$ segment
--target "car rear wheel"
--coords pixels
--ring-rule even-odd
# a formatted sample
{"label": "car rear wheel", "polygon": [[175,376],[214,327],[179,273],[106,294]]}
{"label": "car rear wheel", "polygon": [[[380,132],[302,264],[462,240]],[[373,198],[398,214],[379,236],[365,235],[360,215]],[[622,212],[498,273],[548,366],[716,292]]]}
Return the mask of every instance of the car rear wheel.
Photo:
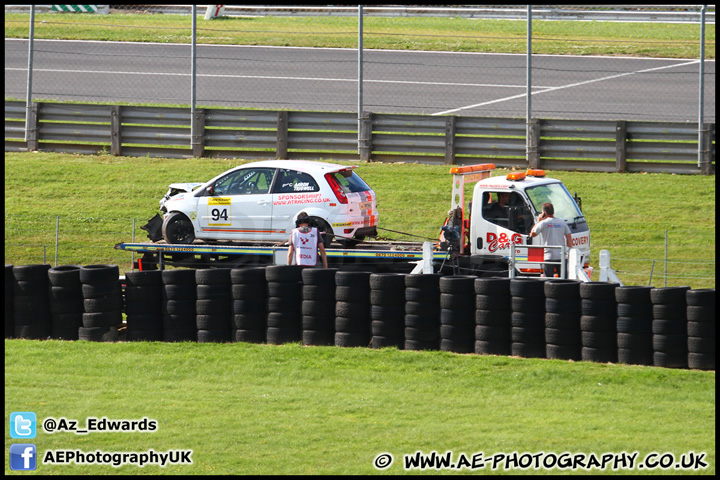
{"label": "car rear wheel", "polygon": [[162,228],[163,239],[169,244],[192,244],[195,238],[193,223],[184,214],[177,212],[173,212],[164,222]]}
{"label": "car rear wheel", "polygon": [[315,217],[310,217],[314,220],[318,230],[322,235],[321,235],[325,248],[329,248],[331,244],[334,237],[333,230],[327,222],[321,218]]}

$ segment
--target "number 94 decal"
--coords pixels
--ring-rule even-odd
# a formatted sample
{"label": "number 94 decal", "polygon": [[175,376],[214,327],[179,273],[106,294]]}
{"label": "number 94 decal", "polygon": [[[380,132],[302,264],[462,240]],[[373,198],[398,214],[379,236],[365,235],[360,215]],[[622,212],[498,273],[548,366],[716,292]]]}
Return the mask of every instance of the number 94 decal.
{"label": "number 94 decal", "polygon": [[210,199],[208,203],[208,226],[231,226],[229,220],[231,216],[230,209],[231,202],[229,198],[221,198],[219,197]]}

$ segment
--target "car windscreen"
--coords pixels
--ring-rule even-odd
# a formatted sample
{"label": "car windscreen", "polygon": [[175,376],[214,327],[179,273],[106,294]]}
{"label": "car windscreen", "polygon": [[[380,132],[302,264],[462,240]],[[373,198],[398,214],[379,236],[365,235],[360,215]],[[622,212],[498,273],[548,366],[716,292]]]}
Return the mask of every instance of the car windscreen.
{"label": "car windscreen", "polygon": [[554,217],[563,219],[568,222],[573,222],[582,219],[583,215],[572,197],[563,184],[559,183],[553,183],[530,188],[527,189],[526,192],[537,212],[541,212],[543,204],[547,202],[552,203],[554,208]]}
{"label": "car windscreen", "polygon": [[372,190],[357,174],[350,170],[344,170],[346,171],[335,172],[330,174],[337,182],[344,193],[354,193]]}

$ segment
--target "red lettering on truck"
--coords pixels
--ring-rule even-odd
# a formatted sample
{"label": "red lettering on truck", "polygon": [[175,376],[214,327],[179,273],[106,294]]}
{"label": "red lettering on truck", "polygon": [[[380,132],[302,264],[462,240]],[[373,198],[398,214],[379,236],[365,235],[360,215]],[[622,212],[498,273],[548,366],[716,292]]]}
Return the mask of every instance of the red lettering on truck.
{"label": "red lettering on truck", "polygon": [[573,247],[581,245],[585,245],[589,243],[589,236],[585,235],[580,237],[574,238],[572,238],[572,245]]}
{"label": "red lettering on truck", "polygon": [[509,237],[507,233],[502,233],[498,234],[493,232],[488,232],[486,238],[487,244],[487,248],[490,252],[494,252],[498,250],[504,250],[508,249],[513,245],[518,245],[522,243],[522,234],[516,233]]}

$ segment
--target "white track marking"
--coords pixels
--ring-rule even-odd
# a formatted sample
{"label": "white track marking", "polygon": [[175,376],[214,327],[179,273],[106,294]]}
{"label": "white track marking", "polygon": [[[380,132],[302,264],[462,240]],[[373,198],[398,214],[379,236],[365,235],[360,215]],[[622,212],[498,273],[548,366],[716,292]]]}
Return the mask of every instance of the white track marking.
{"label": "white track marking", "polygon": [[[198,77],[221,78],[236,78],[278,80],[302,80],[357,83],[357,79],[339,78],[305,77],[268,76],[246,75],[218,74],[200,74],[199,72]],[[474,83],[438,82],[409,81],[397,80],[379,80],[365,79],[364,82],[371,83],[407,84],[422,85],[455,86],[505,88],[525,88],[525,85],[514,85]],[[115,75],[186,76],[190,76],[189,73],[143,72],[113,71],[89,70],[51,69],[42,69],[38,68],[33,70],[37,72],[58,73],[108,74]],[[6,68],[7,71],[26,71],[26,68]],[[540,88],[552,88],[550,87],[537,87]]]}
{"label": "white track marking", "polygon": [[[640,70],[589,80],[561,86],[546,88],[543,90],[531,92],[531,95],[536,95],[542,93],[580,86],[630,75],[654,71],[682,66],[690,65],[699,63],[699,59],[688,62],[677,64]],[[467,106],[457,108],[435,113],[431,115],[443,115],[478,107],[511,100],[526,97],[526,93],[502,98]]]}

